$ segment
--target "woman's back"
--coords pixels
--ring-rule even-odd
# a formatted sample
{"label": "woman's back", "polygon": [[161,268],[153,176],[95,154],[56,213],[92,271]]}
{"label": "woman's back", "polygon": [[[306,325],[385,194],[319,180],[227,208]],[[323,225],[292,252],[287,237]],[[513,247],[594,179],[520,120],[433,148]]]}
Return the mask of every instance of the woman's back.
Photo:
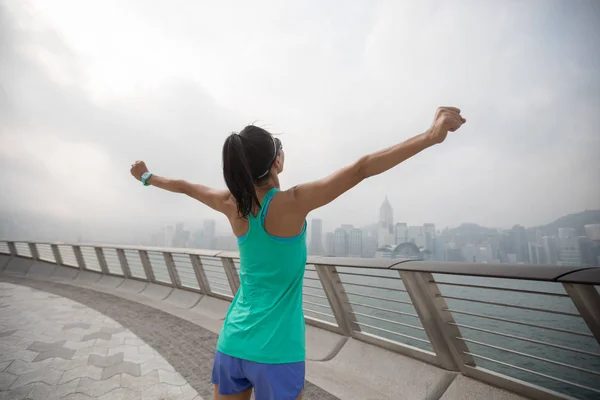
{"label": "woman's back", "polygon": [[249,214],[247,218],[247,232],[238,239],[240,255],[240,288],[237,292],[224,323],[217,347],[224,354],[251,361],[265,363],[286,363],[303,361],[305,357],[305,331],[302,307],[302,285],[307,254],[305,235],[306,223],[298,236],[290,237],[279,237],[269,234],[265,229],[265,221],[268,213],[275,226],[282,220],[271,214],[269,210],[274,197],[285,196],[285,193],[278,194],[278,189],[273,188],[264,196],[261,207],[256,216]]}

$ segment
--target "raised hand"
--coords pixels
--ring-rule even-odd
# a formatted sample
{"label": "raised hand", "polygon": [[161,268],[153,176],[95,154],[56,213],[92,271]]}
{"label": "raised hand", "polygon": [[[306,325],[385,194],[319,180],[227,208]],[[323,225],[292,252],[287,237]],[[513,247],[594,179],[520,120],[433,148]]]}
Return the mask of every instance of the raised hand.
{"label": "raised hand", "polygon": [[148,169],[144,161],[136,161],[131,167],[130,171],[131,173],[136,179],[141,181],[142,176],[144,172],[148,172]]}
{"label": "raised hand", "polygon": [[437,109],[434,120],[431,126],[427,131],[427,135],[433,143],[441,143],[446,139],[448,132],[453,132],[460,128],[467,121],[460,114],[460,109],[453,107],[441,107]]}

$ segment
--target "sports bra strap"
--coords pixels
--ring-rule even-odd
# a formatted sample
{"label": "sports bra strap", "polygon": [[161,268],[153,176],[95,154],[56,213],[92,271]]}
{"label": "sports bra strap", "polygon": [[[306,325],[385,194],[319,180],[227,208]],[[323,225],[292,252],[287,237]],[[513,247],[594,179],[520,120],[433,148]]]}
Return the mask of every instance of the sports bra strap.
{"label": "sports bra strap", "polygon": [[263,201],[260,213],[261,223],[261,225],[264,229],[264,223],[267,211],[270,205],[273,196],[280,190],[276,188],[271,188],[267,193],[263,199]]}

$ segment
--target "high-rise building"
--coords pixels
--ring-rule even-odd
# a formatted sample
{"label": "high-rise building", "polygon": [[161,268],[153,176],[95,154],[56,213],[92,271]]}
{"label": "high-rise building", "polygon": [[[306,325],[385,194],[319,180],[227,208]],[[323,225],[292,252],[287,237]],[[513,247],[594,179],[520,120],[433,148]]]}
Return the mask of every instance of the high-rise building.
{"label": "high-rise building", "polygon": [[411,242],[421,249],[425,249],[427,244],[426,239],[424,228],[423,226],[409,226],[408,229],[407,236],[408,242]]}
{"label": "high-rise building", "polygon": [[558,235],[559,239],[563,239],[576,238],[577,236],[576,230],[572,228],[559,228],[558,231]]}
{"label": "high-rise building", "polygon": [[530,242],[528,245],[529,257],[531,264],[545,265],[549,263],[546,256],[546,252],[544,246],[533,242]]}
{"label": "high-rise building", "polygon": [[[206,249],[215,249],[216,245],[216,221],[211,219],[203,220],[202,236],[200,242],[201,248]],[[224,241],[227,242],[227,240]]]}
{"label": "high-rise building", "polygon": [[386,226],[392,226],[393,224],[393,210],[386,195],[385,199],[380,208],[380,216],[379,220],[380,224],[384,224]]}
{"label": "high-rise building", "polygon": [[542,239],[542,244],[544,251],[547,264],[552,265],[557,265],[558,261],[558,245],[556,237],[552,236],[543,236]]}
{"label": "high-rise building", "polygon": [[385,199],[380,208],[380,214],[378,226],[378,247],[389,246],[393,246],[395,243],[395,235],[393,223],[393,210],[386,195]]}
{"label": "high-rise building", "polygon": [[349,257],[361,257],[363,252],[362,231],[363,230],[352,228],[349,233]]}
{"label": "high-rise building", "polygon": [[375,257],[377,250],[378,246],[376,232],[365,228],[362,232],[362,257],[370,258]]}
{"label": "high-rise building", "polygon": [[316,255],[323,255],[324,251],[322,241],[322,219],[312,219],[311,224],[311,236],[309,244],[309,254]]}
{"label": "high-rise building", "polygon": [[588,224],[583,226],[587,237],[591,240],[596,242],[600,242],[600,224]]}
{"label": "high-rise building", "polygon": [[516,259],[517,263],[529,263],[529,251],[528,244],[527,233],[524,227],[519,225],[515,225],[511,230],[510,233],[512,252],[516,255]]}
{"label": "high-rise building", "polygon": [[183,229],[183,223],[177,223],[175,227],[175,232],[174,232],[171,245],[174,247],[181,248],[187,247],[189,240],[190,232]]}
{"label": "high-rise building", "polygon": [[335,246],[334,252],[335,257],[347,257],[349,254],[349,238],[350,240],[349,233],[352,228],[347,226],[343,226],[336,229],[334,233],[334,248]]}
{"label": "high-rise building", "polygon": [[395,224],[395,245],[398,245],[404,243],[408,241],[408,235],[407,237],[408,232],[407,223],[403,223],[399,222]]}
{"label": "high-rise building", "polygon": [[334,256],[335,254],[335,234],[331,232],[327,232],[325,236],[325,251],[327,256]]}
{"label": "high-rise building", "polygon": [[581,266],[581,255],[579,243],[579,239],[576,237],[563,237],[558,239],[558,249],[559,263],[560,265],[575,266]]}

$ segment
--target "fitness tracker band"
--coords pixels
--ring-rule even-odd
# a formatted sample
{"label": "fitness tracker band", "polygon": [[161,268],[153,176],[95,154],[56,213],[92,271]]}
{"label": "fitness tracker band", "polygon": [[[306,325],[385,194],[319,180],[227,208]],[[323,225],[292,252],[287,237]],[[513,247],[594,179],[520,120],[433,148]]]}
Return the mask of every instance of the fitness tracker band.
{"label": "fitness tracker band", "polygon": [[148,172],[144,172],[142,175],[141,180],[144,186],[149,186],[149,183],[146,182],[152,177],[152,173]]}

